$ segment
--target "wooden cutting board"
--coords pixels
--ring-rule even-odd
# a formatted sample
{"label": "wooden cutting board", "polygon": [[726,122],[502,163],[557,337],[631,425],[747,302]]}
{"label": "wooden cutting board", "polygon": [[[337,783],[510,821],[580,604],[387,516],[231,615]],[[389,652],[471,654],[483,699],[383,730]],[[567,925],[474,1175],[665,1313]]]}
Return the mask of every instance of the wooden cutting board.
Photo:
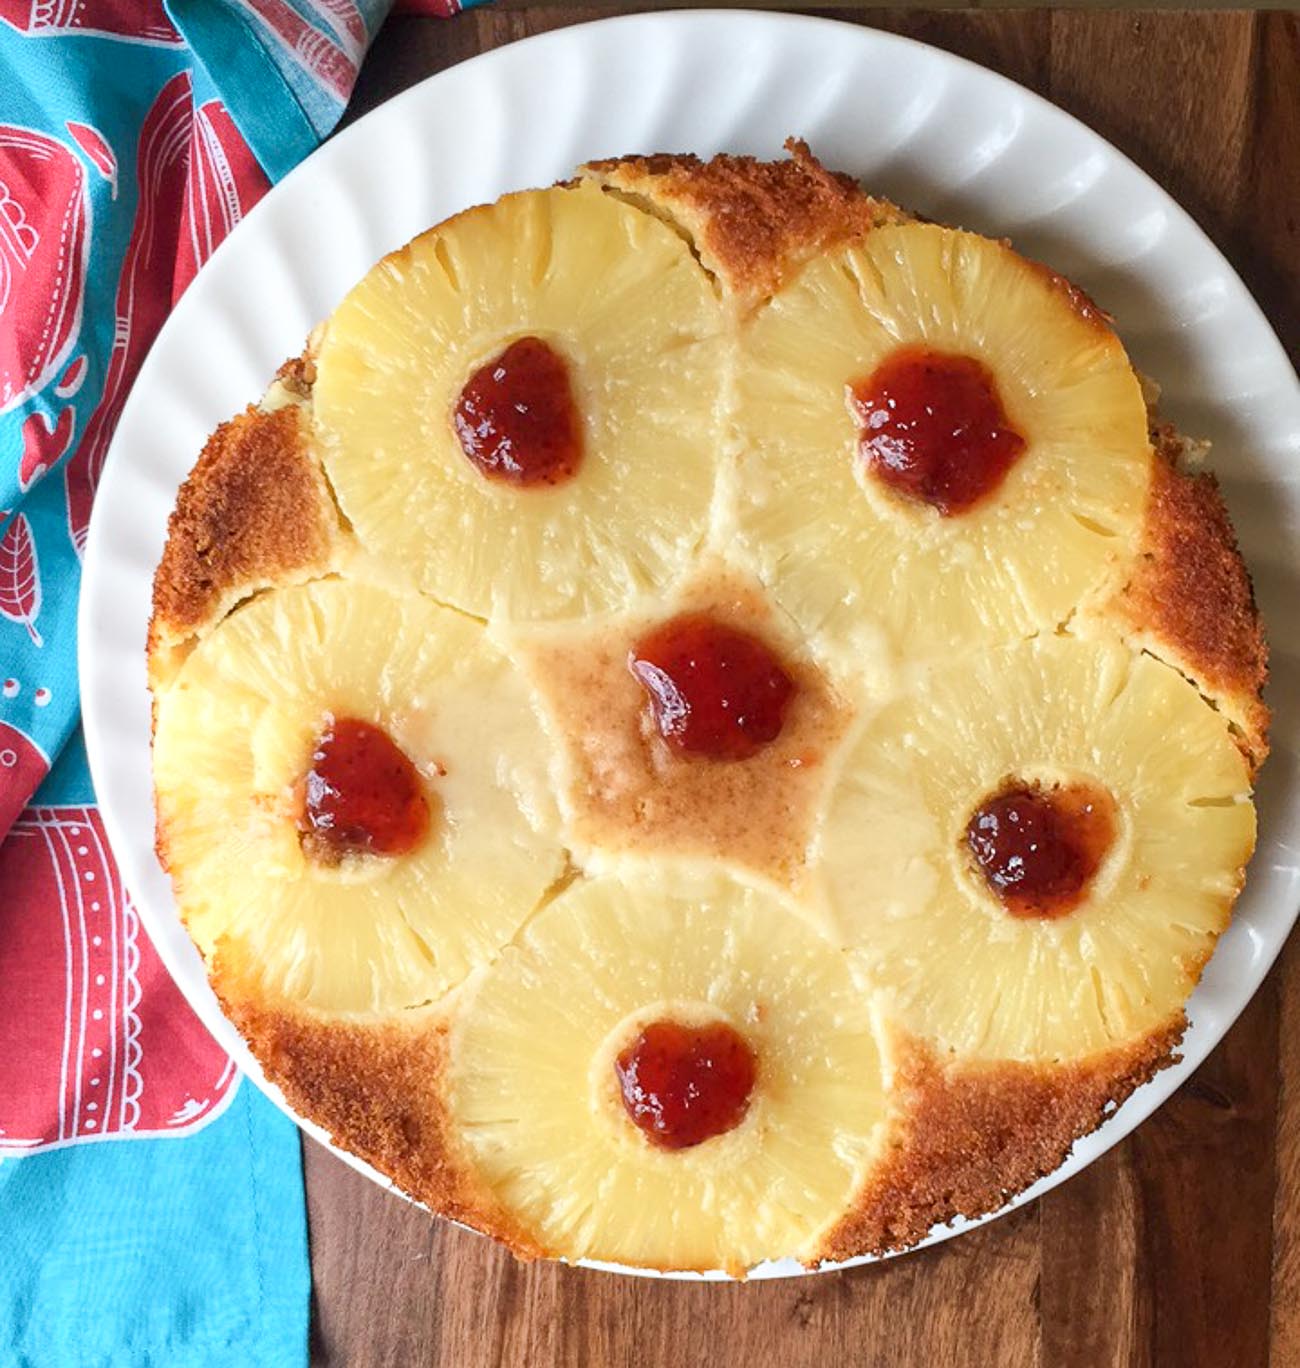
{"label": "wooden cutting board", "polygon": [[[522,1266],[482,1238],[431,1219],[356,1174],[311,1141],[305,1142],[313,1275],[313,1362],[351,1368],[385,1365],[635,1368],[794,1368],[853,1364],[892,1368],[1101,1368],[1105,1365],[1234,1368],[1300,1364],[1300,944],[1296,941],[1215,1055],[1155,1117],[1080,1176],[1030,1207],[941,1247],[861,1270],[779,1283],[725,1286],[659,1283],[544,1265]],[[1137,161],[1188,208],[1235,264],[1295,358],[1300,347],[1300,21],[1295,13],[878,10],[836,5],[823,13],[915,36],[1006,74],[1073,112]],[[614,4],[579,7],[506,2],[450,21],[398,17],[388,23],[367,61],[349,115],[355,117],[418,79],[489,48],[541,30],[622,11]]]}

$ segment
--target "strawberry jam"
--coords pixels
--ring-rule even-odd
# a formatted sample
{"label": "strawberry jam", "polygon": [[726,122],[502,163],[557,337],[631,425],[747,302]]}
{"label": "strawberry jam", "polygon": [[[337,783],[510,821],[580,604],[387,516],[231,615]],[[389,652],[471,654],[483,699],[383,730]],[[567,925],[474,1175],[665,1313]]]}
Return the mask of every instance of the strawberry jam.
{"label": "strawberry jam", "polygon": [[868,378],[850,387],[850,403],[860,426],[860,448],[872,476],[901,496],[933,507],[946,517],[965,512],[995,492],[1027,444],[1010,424],[989,369],[974,358],[914,345],[895,350]]}
{"label": "strawberry jam", "polygon": [[430,822],[430,810],[418,773],[406,755],[381,728],[351,717],[330,721],[316,741],[305,783],[303,813],[298,823],[305,852],[322,864],[337,864],[347,855],[366,854],[393,856],[413,851],[426,838]]}
{"label": "strawberry jam", "polygon": [[582,459],[582,423],[574,398],[568,363],[555,349],[537,337],[526,335],[475,372],[464,385],[453,413],[453,423],[465,456],[487,479],[520,487],[558,485],[574,476]]}
{"label": "strawberry jam", "polygon": [[690,1028],[667,1019],[649,1024],[632,1043],[619,1054],[615,1065],[624,1107],[634,1124],[656,1145],[670,1150],[694,1146],[734,1128],[744,1118],[756,1077],[756,1061],[752,1049],[739,1033],[723,1022]]}
{"label": "strawberry jam", "polygon": [[684,754],[726,760],[747,759],[780,734],[795,685],[772,650],[754,635],[726,626],[703,614],[685,614],[661,624],[636,643],[629,657],[629,667],[647,695],[656,729],[670,746]]}
{"label": "strawberry jam", "polygon": [[965,835],[967,846],[990,889],[999,897],[1008,912],[1015,917],[1052,919],[1069,913],[1084,899],[1090,883],[1115,838],[1114,802],[1107,793],[1091,785],[1079,784],[1050,788],[1012,783],[984,801],[969,820]]}

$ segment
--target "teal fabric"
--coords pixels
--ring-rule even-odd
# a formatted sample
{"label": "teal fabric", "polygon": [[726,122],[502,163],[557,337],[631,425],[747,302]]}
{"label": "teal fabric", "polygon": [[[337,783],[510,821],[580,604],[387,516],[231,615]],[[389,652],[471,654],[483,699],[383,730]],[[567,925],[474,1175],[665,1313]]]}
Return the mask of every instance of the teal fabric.
{"label": "teal fabric", "polygon": [[[160,0],[92,0],[74,5],[5,6],[0,17],[0,421],[0,1154],[0,1368],[199,1368],[206,1365],[299,1368],[306,1364],[310,1285],[299,1132],[245,1079],[203,1123],[162,1116],[136,1134],[124,1100],[127,1067],[160,1060],[182,1077],[197,1026],[176,994],[160,994],[161,968],[139,938],[120,952],[107,928],[134,925],[134,914],[92,835],[79,850],[54,831],[91,831],[94,798],[77,721],[76,615],[88,498],[96,474],[82,450],[116,421],[108,379],[117,363],[122,394],[169,304],[220,236],[272,179],[312,149],[342,111],[342,98],[327,92],[317,102],[317,121],[274,143],[279,160],[262,169],[227,118],[245,110],[301,107],[246,18],[250,9],[228,0],[244,45],[197,53],[168,23]],[[86,1068],[87,1015],[144,1028],[138,1039],[118,1034],[102,1081]],[[46,1034],[64,1028],[63,1078],[54,1051],[37,1058],[26,1024],[34,1018]],[[115,946],[97,978],[86,971],[88,944]],[[206,136],[212,175],[186,182]],[[388,0],[369,0],[366,34],[372,33]],[[138,1110],[158,1103],[142,1069]],[[72,1098],[68,1078],[104,1088]],[[46,349],[48,334],[69,319],[67,338]],[[126,1007],[128,967],[142,996]],[[118,1125],[108,1124],[116,1079]],[[76,977],[83,994],[64,1010]]]}
{"label": "teal fabric", "polygon": [[[327,135],[342,114],[343,104],[330,91],[307,77],[300,65],[261,41],[251,13],[241,3],[223,3],[218,0],[168,0],[168,11],[212,85],[219,90],[242,135],[273,182],[282,178]],[[369,8],[378,12],[365,16],[374,26],[387,8],[388,0],[370,0]]]}
{"label": "teal fabric", "polygon": [[[0,1160],[0,1368],[276,1368],[302,1368],[306,1364],[310,1281],[299,1131],[245,1078],[226,1107],[207,1124],[179,1138],[115,1138]],[[79,727],[41,788],[41,801],[59,807],[84,804],[92,797]],[[0,996],[4,993],[3,958],[0,954]]]}
{"label": "teal fabric", "polygon": [[0,1254],[0,1363],[13,1368],[299,1368],[306,1363],[310,1284],[297,1129],[244,1079],[228,1108],[205,1128],[185,1138],[79,1145],[0,1163],[4,1254]]}
{"label": "teal fabric", "polygon": [[[141,1088],[141,1099],[169,1101],[151,1129],[129,1118],[124,1080],[141,1058],[186,1073],[186,1030],[200,1030],[154,958],[151,996],[141,977],[143,930],[91,828],[98,820],[78,724],[75,618],[90,501],[121,401],[162,318],[209,252],[258,197],[329,134],[342,112],[362,57],[391,0],[79,0],[75,3],[0,3],[0,1155],[0,1235],[0,1368],[276,1368],[306,1365],[310,1283],[298,1130],[245,1079],[209,1117],[184,1108],[216,1096],[210,1073],[182,1097]],[[126,1029],[96,1047],[86,1026],[104,1017],[150,1028],[148,1051]],[[117,1062],[100,1076],[83,1062],[106,1054]],[[124,1004],[129,978],[140,998]]]}

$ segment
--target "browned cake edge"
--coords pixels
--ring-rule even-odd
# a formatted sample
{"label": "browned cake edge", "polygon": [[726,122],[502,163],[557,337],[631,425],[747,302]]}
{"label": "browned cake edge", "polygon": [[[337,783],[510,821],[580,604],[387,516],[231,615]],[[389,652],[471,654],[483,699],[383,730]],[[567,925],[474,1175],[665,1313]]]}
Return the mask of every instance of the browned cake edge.
{"label": "browned cake edge", "polygon": [[861,234],[882,224],[907,220],[909,216],[888,201],[872,198],[850,176],[826,170],[801,140],[788,140],[789,159],[769,162],[750,157],[719,155],[706,162],[686,154],[660,154],[595,161],[581,168],[582,175],[668,221],[692,244],[703,266],[744,303],[755,303],[773,293],[793,267],[835,242]]}
{"label": "browned cake edge", "polygon": [[252,406],[215,430],[178,493],[162,557],[155,573],[148,641],[149,677],[155,691],[169,682],[191,642],[215,625],[244,597],[273,585],[296,582],[329,569],[340,534],[339,519],[325,478],[309,447],[307,409],[292,401],[273,410]]}
{"label": "browned cake edge", "polygon": [[302,1007],[270,1000],[240,975],[226,970],[219,953],[211,972],[214,987],[225,1011],[247,1041],[268,1079],[279,1087],[296,1112],[326,1129],[334,1143],[375,1167],[408,1195],[436,1212],[505,1242],[518,1257],[532,1259],[548,1254],[475,1177],[473,1166],[462,1152],[445,1101],[449,1019],[445,1008],[414,1009],[395,1017],[371,1020],[322,1016]]}
{"label": "browned cake edge", "polygon": [[823,1236],[810,1264],[905,1248],[924,1238],[932,1227],[960,1215],[971,1218],[996,1210],[1017,1193],[1061,1166],[1076,1139],[1093,1131],[1136,1089],[1173,1061],[1187,1022],[1181,1010],[1175,1018],[1128,1046],[1084,1060],[1058,1064],[946,1061],[925,1042],[897,1033],[890,1046],[894,1112],[881,1155],[869,1170],[845,1214]]}
{"label": "browned cake edge", "polygon": [[1232,722],[1242,749],[1256,769],[1268,753],[1269,711],[1261,696],[1268,677],[1268,646],[1250,580],[1218,482],[1212,473],[1199,473],[1185,466],[1190,443],[1168,423],[1153,422],[1152,441],[1156,456],[1140,546],[1132,575],[1110,608],[1117,614],[1131,644],[1149,651],[1184,673]]}

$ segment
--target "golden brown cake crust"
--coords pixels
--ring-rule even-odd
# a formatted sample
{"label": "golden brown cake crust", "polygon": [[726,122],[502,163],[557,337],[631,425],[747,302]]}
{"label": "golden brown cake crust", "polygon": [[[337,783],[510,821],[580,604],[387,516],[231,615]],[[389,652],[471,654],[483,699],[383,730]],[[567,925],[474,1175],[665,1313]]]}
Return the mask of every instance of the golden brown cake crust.
{"label": "golden brown cake crust", "polygon": [[328,568],[339,534],[338,518],[325,479],[308,449],[305,410],[292,402],[271,412],[253,406],[215,431],[181,489],[169,522],[167,542],[154,579],[149,644],[152,678],[159,679],[169,651],[215,624],[240,598],[267,585],[285,583]]}
{"label": "golden brown cake crust", "polygon": [[1134,572],[1116,605],[1130,629],[1139,633],[1139,642],[1189,676],[1240,729],[1247,755],[1257,767],[1267,753],[1268,710],[1260,697],[1268,676],[1268,649],[1249,578],[1217,480],[1209,473],[1192,473],[1178,468],[1186,443],[1170,425],[1159,425],[1152,433],[1157,455],[1139,555]]}
{"label": "golden brown cake crust", "polygon": [[391,1178],[406,1193],[435,1211],[502,1239],[520,1258],[538,1258],[546,1253],[499,1205],[473,1176],[470,1164],[461,1156],[444,1100],[448,1050],[446,1014],[419,1009],[395,1018],[374,1021],[326,1018],[290,1004],[278,1004],[224,974],[219,958],[212,980],[226,1013],[241,1031],[268,1078],[280,1088],[296,1111],[327,1129],[333,1141]]}
{"label": "golden brown cake crust", "polygon": [[1014,1062],[944,1062],[930,1046],[915,1038],[896,1037],[893,1084],[896,1108],[882,1159],[872,1167],[847,1212],[823,1238],[812,1263],[903,1248],[923,1238],[933,1226],[959,1215],[974,1217],[1000,1208],[1010,1197],[1060,1166],[1076,1139],[1098,1128],[1111,1109],[1173,1060],[1187,1022],[1180,1011],[1177,1018],[1129,1046],[1086,1060],[1049,1066]]}
{"label": "golden brown cake crust", "polygon": [[706,162],[692,155],[661,154],[591,162],[582,172],[605,187],[647,201],[651,208],[677,226],[693,243],[703,265],[745,301],[756,302],[775,291],[791,267],[840,240],[908,217],[887,201],[871,198],[851,177],[825,169],[802,141],[788,141],[789,160],[766,162],[750,157],[719,155]]}
{"label": "golden brown cake crust", "polygon": [[[1029,265],[1034,269],[1053,291],[1061,296],[1080,320],[1108,334],[1115,334],[1114,318],[1104,310],[1080,287],[1045,264],[1025,258]],[[1003,239],[1005,245],[1014,250],[1013,245],[1008,239]]]}
{"label": "golden brown cake crust", "polygon": [[314,386],[316,374],[314,357],[309,346],[300,356],[292,358],[283,363],[276,374],[277,380],[292,394],[301,399],[308,399]]}

